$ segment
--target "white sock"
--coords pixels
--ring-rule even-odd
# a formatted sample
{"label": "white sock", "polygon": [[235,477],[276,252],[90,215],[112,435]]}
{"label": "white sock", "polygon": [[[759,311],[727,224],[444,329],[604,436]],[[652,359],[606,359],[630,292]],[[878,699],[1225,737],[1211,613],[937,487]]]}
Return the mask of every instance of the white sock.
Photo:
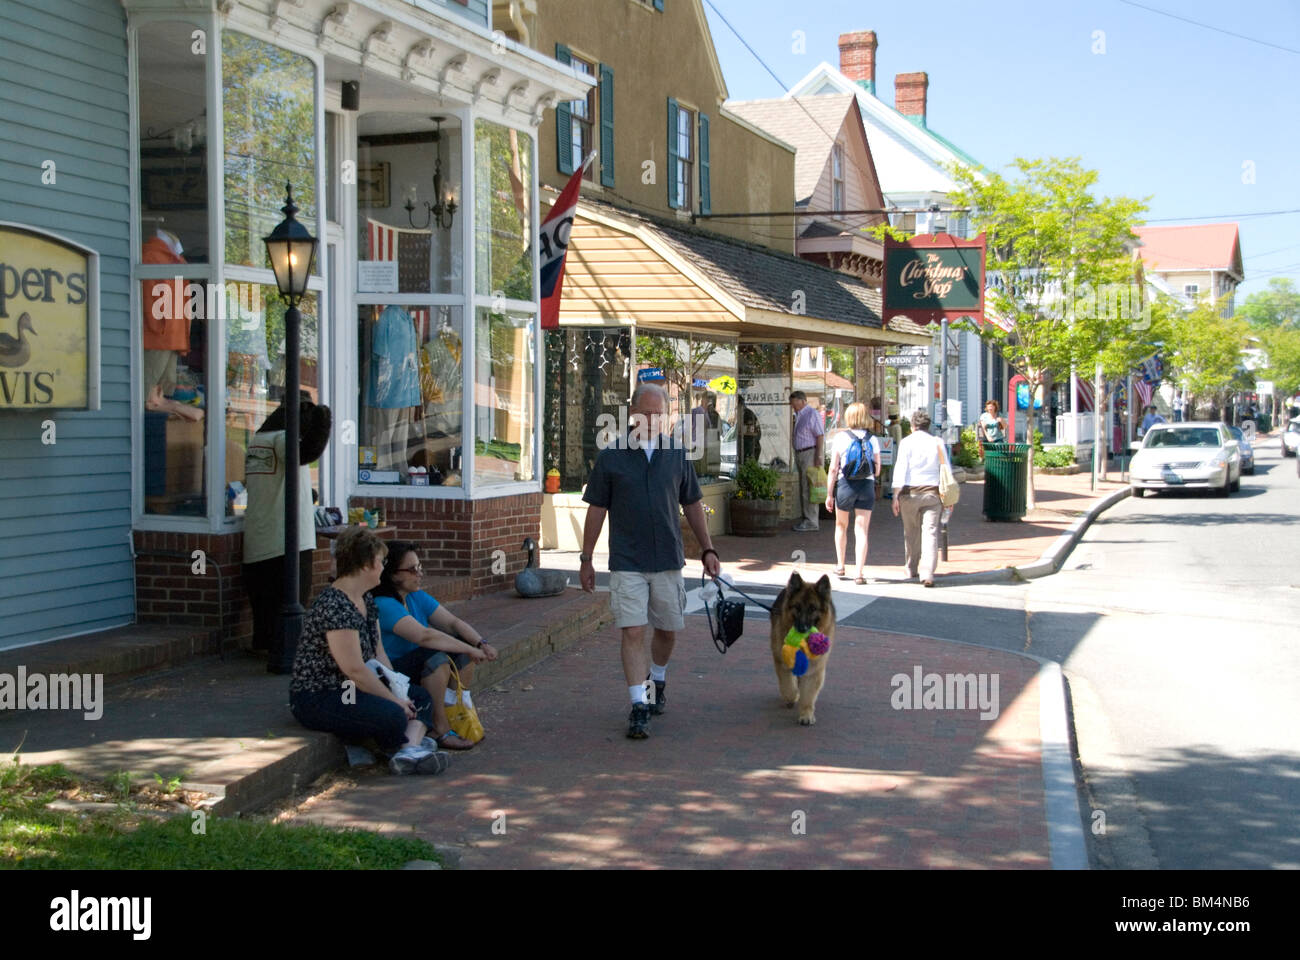
{"label": "white sock", "polygon": [[457,696],[456,692],[449,688],[445,690],[444,699],[444,704],[449,706],[457,704]]}
{"label": "white sock", "polygon": [[651,667],[651,678],[658,683],[663,683],[666,679],[666,665],[661,666],[652,662]]}
{"label": "white sock", "polygon": [[462,701],[466,708],[473,710],[473,705],[470,690],[466,687],[463,691]]}
{"label": "white sock", "polygon": [[628,689],[632,704],[647,704],[647,696],[644,683],[637,683],[639,684],[630,685]]}

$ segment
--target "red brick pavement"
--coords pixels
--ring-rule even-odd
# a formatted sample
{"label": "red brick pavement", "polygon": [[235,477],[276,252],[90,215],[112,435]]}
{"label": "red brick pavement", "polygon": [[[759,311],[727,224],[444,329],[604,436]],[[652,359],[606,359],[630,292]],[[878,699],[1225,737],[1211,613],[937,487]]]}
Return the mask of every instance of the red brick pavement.
{"label": "red brick pavement", "polygon": [[[1090,477],[1086,473],[1067,476],[1035,476],[1037,507],[1020,522],[988,522],[982,517],[983,481],[961,483],[961,499],[949,522],[949,559],[938,564],[938,575],[988,571],[1029,563],[1038,559],[1068,527],[1099,498],[1127,485],[1117,482],[1118,473],[1111,471],[1111,480],[1100,483],[1096,491],[1090,491]],[[713,541],[729,573],[741,580],[745,571],[770,569],[776,563],[790,563],[795,550],[806,553],[804,563],[832,568],[835,562],[834,519],[823,516],[818,533],[794,533],[786,523],[778,535],[771,538],[720,536]],[[901,579],[904,559],[902,522],[892,514],[892,501],[880,498],[871,514],[866,576],[883,579]],[[854,536],[851,523],[845,557],[851,573],[854,562]],[[698,576],[698,559],[688,555],[687,576]]]}
{"label": "red brick pavement", "polygon": [[[359,783],[304,803],[297,816],[325,823],[417,834],[435,843],[461,845],[463,866],[499,868],[593,868],[1050,867],[1040,755],[1037,665],[1012,653],[843,627],[837,638],[813,728],[799,727],[779,700],[762,621],[748,621],[744,638],[723,658],[710,644],[702,617],[689,617],[669,670],[668,713],[654,719],[648,741],[628,741],[624,735],[628,707],[616,630],[608,627],[505,681],[505,690],[475,692],[489,737],[438,778],[394,777],[377,769],[360,774]],[[980,720],[977,711],[892,710],[890,677],[919,665],[927,672],[996,673],[1001,711],[996,719]],[[792,830],[801,810],[807,833]]]}

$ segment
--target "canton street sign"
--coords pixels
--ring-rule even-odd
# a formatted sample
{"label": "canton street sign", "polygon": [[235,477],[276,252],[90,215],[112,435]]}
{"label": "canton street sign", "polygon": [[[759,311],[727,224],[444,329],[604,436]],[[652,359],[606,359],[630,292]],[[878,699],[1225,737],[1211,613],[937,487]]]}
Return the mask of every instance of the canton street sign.
{"label": "canton street sign", "polygon": [[889,355],[877,356],[876,361],[877,365],[898,367],[911,366],[924,366],[929,364],[929,355],[921,354],[902,354],[900,355]]}

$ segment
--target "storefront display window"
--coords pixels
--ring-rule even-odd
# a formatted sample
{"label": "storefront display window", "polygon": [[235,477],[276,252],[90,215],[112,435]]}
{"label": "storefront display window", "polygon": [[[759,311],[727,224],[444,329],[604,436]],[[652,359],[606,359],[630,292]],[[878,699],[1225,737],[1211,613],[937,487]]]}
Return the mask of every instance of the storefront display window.
{"label": "storefront display window", "polygon": [[360,372],[358,481],[362,483],[462,487],[463,406],[462,312],[460,307],[365,304],[358,306],[358,368]]}
{"label": "storefront display window", "polygon": [[141,277],[138,324],[142,348],[139,386],[144,412],[143,430],[144,506],[147,513],[178,516],[205,516],[206,393],[209,380],[206,345],[207,303],[209,298],[208,131],[205,94],[206,58],[192,55],[192,24],[166,22],[143,25],[138,34],[140,197],[141,210],[137,276]]}
{"label": "storefront display window", "polygon": [[497,312],[481,307],[476,310],[475,345],[475,449],[474,472],[476,485],[489,485],[537,479],[534,467],[535,315],[515,311]]}
{"label": "storefront display window", "polygon": [[488,121],[478,120],[475,125],[475,293],[484,296],[503,297],[508,300],[529,301],[534,300],[532,254],[534,230],[531,223],[530,192],[533,143],[529,135]]}
{"label": "storefront display window", "polygon": [[[309,59],[244,34],[225,30],[222,35],[225,226],[225,263],[270,269],[263,240],[282,219],[286,182],[292,183],[300,222],[314,225],[317,218],[315,68]],[[322,267],[318,257],[312,271],[319,276]]]}
{"label": "storefront display window", "polygon": [[545,333],[545,414],[543,436],[545,468],[560,470],[562,491],[577,491],[586,482],[599,450],[597,443],[602,416],[609,415],[617,422],[621,408],[625,414],[633,383],[631,364],[631,327],[570,328]]}
{"label": "storefront display window", "polygon": [[460,209],[461,141],[459,122],[455,118],[391,113],[368,113],[360,118],[357,142],[357,292],[363,299],[388,294],[460,294],[463,289],[463,258],[461,254],[464,214]]}
{"label": "storefront display window", "polygon": [[775,344],[742,344],[738,351],[738,388],[740,400],[740,439],[739,462],[753,459],[781,470],[791,469],[793,464],[791,441],[792,417],[788,401],[791,388],[791,345]]}
{"label": "storefront display window", "polygon": [[[253,434],[285,398],[284,316],[287,306],[276,287],[247,283],[227,284],[226,341],[227,356],[226,399],[226,516],[241,515],[246,502],[242,484],[245,474],[245,455]],[[321,380],[319,362],[319,296],[309,292],[298,305],[301,315],[300,388],[314,402],[319,402]],[[313,485],[318,489],[319,463],[312,465]]]}

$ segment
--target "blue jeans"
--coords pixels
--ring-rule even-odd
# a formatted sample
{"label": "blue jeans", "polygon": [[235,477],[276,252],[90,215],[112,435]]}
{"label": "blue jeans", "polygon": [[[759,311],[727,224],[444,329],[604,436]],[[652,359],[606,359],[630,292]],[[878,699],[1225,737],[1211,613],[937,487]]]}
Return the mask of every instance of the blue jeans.
{"label": "blue jeans", "polygon": [[[408,719],[402,707],[390,700],[358,690],[353,691],[356,703],[345,703],[343,689],[291,694],[291,710],[296,719],[306,728],[333,733],[345,738],[367,739],[372,737],[383,749],[396,751],[407,743],[406,730]],[[418,720],[428,728],[433,728],[432,701],[428,693],[416,684],[412,684],[407,697],[415,704]]]}
{"label": "blue jeans", "polygon": [[433,673],[445,663],[453,660],[458,671],[463,671],[472,659],[468,653],[449,654],[445,652],[423,647],[418,647],[391,660],[396,672],[404,674],[418,685],[427,676]]}

